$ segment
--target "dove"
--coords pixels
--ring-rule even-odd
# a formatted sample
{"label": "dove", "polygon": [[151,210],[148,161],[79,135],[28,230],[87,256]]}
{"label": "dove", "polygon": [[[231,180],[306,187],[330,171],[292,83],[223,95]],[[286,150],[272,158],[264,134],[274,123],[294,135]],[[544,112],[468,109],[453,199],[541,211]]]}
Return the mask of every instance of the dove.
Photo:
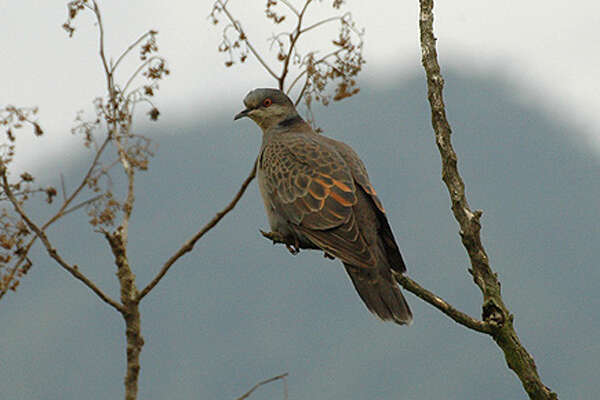
{"label": "dove", "polygon": [[278,89],[260,88],[249,92],[243,100],[246,109],[235,115],[234,121],[247,116],[262,129],[262,143],[257,160],[256,175],[271,231],[263,234],[275,242],[283,242],[294,255],[301,249],[322,250],[327,257],[339,259],[343,264],[358,294],[370,311],[384,321],[390,320],[402,325],[412,322],[412,313],[395,280],[395,276],[406,272],[406,267],[387,219],[385,210],[372,185],[363,162],[349,145],[315,132],[308,123],[304,121],[287,95]]}

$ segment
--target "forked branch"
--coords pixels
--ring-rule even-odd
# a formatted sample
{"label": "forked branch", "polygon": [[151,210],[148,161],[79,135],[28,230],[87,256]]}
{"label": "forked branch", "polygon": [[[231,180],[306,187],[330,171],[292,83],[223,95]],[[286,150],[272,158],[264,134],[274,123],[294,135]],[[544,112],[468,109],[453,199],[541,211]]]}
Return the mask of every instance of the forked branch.
{"label": "forked branch", "polygon": [[[284,6],[283,10],[279,9],[279,1],[267,0],[265,12],[266,18],[276,25],[282,24],[290,11],[294,20],[290,29],[273,35],[270,40],[277,50],[272,62],[265,55],[259,53],[251,41],[247,32],[243,29],[240,21],[236,19],[229,8],[230,2],[222,0],[216,0],[210,15],[214,24],[219,23],[219,15],[223,14],[228,21],[223,31],[223,38],[218,48],[220,52],[228,53],[230,59],[225,62],[226,67],[232,66],[238,57],[243,64],[250,52],[269,74],[275,79],[277,87],[292,97],[291,92],[295,85],[304,76],[304,84],[295,96],[295,105],[303,98],[311,116],[311,102],[315,101],[327,105],[331,100],[338,101],[356,94],[358,90],[355,78],[361,70],[364,63],[362,56],[362,31],[358,29],[349,12],[322,19],[311,24],[306,23],[307,15],[310,5],[316,3],[314,0],[305,0],[301,8],[297,8],[287,1],[280,2]],[[325,48],[319,49],[327,54],[322,57],[316,57],[317,48],[302,54],[299,45],[303,36],[327,24],[339,22],[339,36],[330,40],[334,50]],[[328,94],[329,83],[335,83],[335,94]],[[271,67],[272,63],[280,63],[280,73],[274,72],[278,69]],[[334,1],[333,8],[339,10],[342,1]],[[231,34],[232,30],[236,33],[237,38]],[[292,84],[287,82],[291,76]]]}
{"label": "forked branch", "polygon": [[422,62],[427,78],[427,90],[431,111],[431,120],[442,162],[442,177],[450,196],[453,214],[459,225],[462,242],[469,256],[472,268],[470,272],[483,295],[483,320],[494,328],[490,334],[499,347],[503,350],[508,366],[517,374],[525,390],[531,399],[557,399],[557,395],[542,383],[533,359],[520,342],[513,325],[513,317],[503,302],[497,277],[490,267],[488,258],[480,238],[480,223],[481,211],[472,211],[467,201],[464,184],[457,167],[457,156],[451,144],[451,129],[446,115],[442,92],[444,83],[437,58],[436,41],[433,31],[433,0],[420,0],[420,38],[422,54]]}
{"label": "forked branch", "polygon": [[0,167],[0,175],[2,187],[10,202],[16,211],[27,225],[42,242],[48,254],[52,258],[61,266],[90,289],[102,300],[117,310],[122,311],[122,306],[105,293],[94,283],[81,273],[76,265],[71,265],[64,260],[52,245],[44,231],[31,220],[19,203],[12,191],[8,182],[6,167],[2,164]]}

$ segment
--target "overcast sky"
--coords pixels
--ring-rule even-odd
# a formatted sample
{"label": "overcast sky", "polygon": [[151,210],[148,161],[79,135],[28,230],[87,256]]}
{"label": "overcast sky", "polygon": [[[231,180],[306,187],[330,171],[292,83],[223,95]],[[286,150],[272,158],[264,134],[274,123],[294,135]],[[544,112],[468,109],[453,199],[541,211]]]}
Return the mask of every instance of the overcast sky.
{"label": "overcast sky", "polygon": [[[572,294],[594,292],[597,227],[597,166],[563,141],[565,126],[600,159],[599,35],[600,3],[589,1],[570,2],[559,1],[495,2],[484,0],[439,1],[435,13],[440,60],[459,90],[449,99],[449,116],[462,152],[463,171],[473,193],[473,203],[486,209],[485,239],[510,303],[519,319],[518,331],[541,367],[544,381],[561,393],[584,393],[597,393],[597,320],[581,310],[598,310],[598,297]],[[266,223],[254,184],[238,210],[230,215],[158,289],[163,292],[149,298],[143,327],[149,345],[143,354],[142,396],[158,387],[197,394],[198,387],[231,392],[230,399],[258,378],[290,370],[291,394],[297,398],[328,388],[330,398],[358,398],[374,386],[356,387],[357,377],[373,375],[372,382],[391,381],[400,370],[404,382],[414,381],[405,398],[440,398],[427,393],[448,392],[447,381],[454,382],[454,398],[467,398],[462,389],[488,394],[489,384],[523,393],[497,350],[481,351],[483,339],[474,339],[410,295],[409,300],[420,320],[401,333],[385,324],[376,324],[353,293],[337,289],[327,275],[344,271],[324,267],[320,253],[294,258],[258,238],[257,229]],[[114,57],[147,29],[158,29],[160,49],[173,73],[163,82],[156,101],[162,113],[156,127],[167,135],[193,131],[190,135],[162,141],[163,145],[152,174],[140,174],[140,188],[150,188],[152,195],[140,196],[135,228],[140,239],[131,247],[138,266],[151,265],[181,243],[181,237],[232,196],[255,153],[258,136],[226,134],[259,131],[248,121],[234,125],[232,119],[248,89],[275,84],[254,59],[226,70],[224,56],[216,51],[223,25],[214,27],[208,18],[213,1],[101,0],[108,53]],[[466,260],[439,181],[439,157],[429,136],[417,134],[429,130],[418,38],[418,0],[381,2],[348,0],[346,5],[365,32],[364,93],[323,117],[340,139],[354,127],[352,142],[367,157],[386,204],[412,273],[477,314],[474,298],[481,298],[469,278],[447,279],[465,268]],[[97,33],[88,14],[76,19],[77,32],[71,40],[61,27],[66,18],[66,0],[0,0],[0,105],[40,106],[39,121],[47,133],[35,147],[25,129],[19,144],[19,165],[56,179],[58,170],[70,172],[66,152],[81,154],[81,139],[69,135],[77,109],[91,110],[91,101],[106,90],[97,53]],[[122,371],[114,367],[122,360],[122,323],[80,285],[51,268],[38,268],[21,286],[18,293],[9,295],[7,334],[0,337],[9,361],[0,375],[20,395],[70,390],[74,399],[89,391],[99,398],[118,389]],[[268,51],[267,37],[280,31],[263,17],[265,0],[229,0],[231,8],[260,52]],[[77,229],[63,225],[53,234],[59,245],[78,240],[68,257],[89,262],[90,276],[115,284],[105,258],[96,257]],[[331,0],[324,0],[309,11],[308,22],[332,15]],[[370,136],[361,135],[363,126],[381,133],[386,144],[374,146]],[[148,282],[154,268],[136,270],[140,282]],[[410,136],[397,123],[416,117],[409,129]],[[163,235],[155,235],[156,226],[174,229]],[[77,371],[102,371],[79,379]],[[422,97],[415,96],[417,83],[422,81]],[[380,88],[404,88],[401,95]],[[365,344],[363,337],[377,337],[376,343]],[[229,375],[231,366],[245,376]],[[419,361],[407,370],[405,360]],[[163,212],[168,200],[174,213]],[[515,97],[528,106],[515,107]],[[175,334],[166,327],[183,326]],[[399,142],[395,129],[406,135]],[[478,135],[488,127],[493,134]],[[437,268],[440,258],[448,268]],[[313,333],[298,328],[307,324]],[[498,391],[497,398],[512,397]]]}
{"label": "overcast sky", "polygon": [[[600,3],[591,0],[572,3],[557,0],[549,1],[505,2],[474,0],[459,0],[450,2],[438,2],[435,12],[439,51],[443,68],[452,65],[467,69],[493,70],[507,76],[525,102],[544,100],[543,108],[577,125],[595,151],[600,154],[600,98],[597,94],[600,84],[600,43],[597,28],[600,24]],[[66,15],[66,1],[0,0],[0,51],[2,55],[0,104],[37,105],[40,109],[39,120],[48,134],[44,146],[37,146],[26,154],[21,153],[22,162],[29,165],[47,160],[68,148],[69,130],[77,110],[90,110],[91,100],[103,92],[104,87],[97,55],[97,36],[89,15],[79,17],[76,22],[78,29],[73,39],[69,39],[61,27]],[[273,80],[252,60],[242,67],[223,68],[225,57],[216,51],[223,24],[215,28],[207,18],[213,1],[188,1],[131,0],[126,2],[101,1],[107,40],[107,52],[116,58],[122,49],[150,27],[159,31],[159,46],[169,62],[172,74],[163,84],[156,103],[160,105],[164,127],[182,118],[208,118],[215,109],[237,110],[245,93],[252,87],[274,85]],[[352,11],[359,25],[365,28],[365,57],[368,62],[360,78],[383,85],[390,76],[398,71],[419,72],[418,1],[378,2],[375,8],[372,2],[347,1],[346,9]],[[230,0],[230,9],[241,19],[248,34],[258,48],[266,52],[268,48],[267,37],[280,31],[262,17],[265,0]],[[312,8],[307,16],[309,21],[332,15],[331,1],[323,1]],[[244,4],[257,4],[253,10]]]}

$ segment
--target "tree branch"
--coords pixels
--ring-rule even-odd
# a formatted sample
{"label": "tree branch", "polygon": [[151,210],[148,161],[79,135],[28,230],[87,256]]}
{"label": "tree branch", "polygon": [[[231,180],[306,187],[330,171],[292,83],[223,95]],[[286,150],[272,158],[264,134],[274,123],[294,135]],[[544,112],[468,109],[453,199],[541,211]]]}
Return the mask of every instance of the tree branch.
{"label": "tree branch", "polygon": [[[314,62],[314,66],[325,62],[328,57],[334,56],[340,53],[344,50],[344,48],[340,48],[338,49],[333,51],[327,54]],[[287,94],[289,95],[292,89],[295,85],[300,79],[303,76],[309,72],[305,69],[300,73],[298,74],[294,80],[290,85],[286,91]],[[299,96],[295,104],[297,106],[302,96]],[[303,93],[306,87],[306,82],[304,87],[301,92]]]}
{"label": "tree branch", "polygon": [[289,71],[289,63],[297,41],[302,33],[306,30],[301,29],[303,18],[308,7],[312,0],[306,0],[306,1],[301,11],[297,15],[298,21],[294,33],[290,35],[290,42],[288,52],[286,56],[282,67],[282,71],[280,76],[278,80],[278,85],[280,90],[284,91],[284,83],[287,75]]}
{"label": "tree branch", "polygon": [[277,380],[282,380],[284,383],[284,399],[287,400],[287,394],[286,377],[288,376],[288,372],[283,374],[279,375],[260,382],[256,384],[247,392],[235,400],[243,400],[248,398],[255,390],[264,385],[268,384]]}
{"label": "tree branch", "polygon": [[137,399],[140,364],[139,359],[144,343],[141,333],[141,324],[139,308],[139,303],[137,300],[138,291],[135,281],[135,276],[130,266],[127,254],[127,244],[123,235],[124,230],[120,227],[113,233],[103,232],[112,250],[117,268],[117,276],[119,280],[122,306],[121,313],[124,319],[126,326],[126,357],[127,359],[125,381],[125,400],[133,400]]}
{"label": "tree branch", "polygon": [[480,233],[480,223],[481,211],[472,212],[465,196],[465,186],[457,167],[457,157],[451,143],[451,129],[446,117],[442,91],[444,83],[437,58],[433,28],[433,0],[420,0],[420,38],[422,53],[422,63],[426,73],[428,96],[431,109],[432,124],[442,162],[442,178],[446,185],[451,199],[453,213],[460,226],[460,233],[463,244],[468,253],[472,267],[471,273],[475,282],[479,287],[483,295],[483,319],[494,328],[491,335],[499,347],[503,350],[508,366],[517,374],[525,390],[531,399],[557,399],[557,395],[543,384],[538,374],[534,360],[521,344],[513,326],[513,317],[502,301],[499,282],[496,275],[489,266],[489,260],[481,242]]}
{"label": "tree branch", "polygon": [[487,323],[476,319],[456,309],[444,300],[421,286],[416,282],[404,275],[395,275],[396,280],[402,287],[438,309],[448,316],[456,322],[468,328],[482,333],[491,334],[493,333],[493,327]]}
{"label": "tree branch", "polygon": [[[97,151],[91,164],[83,178],[81,182],[71,195],[66,199],[61,207],[56,214],[45,223],[41,228],[41,230],[45,230],[52,224],[57,220],[67,213],[67,208],[71,203],[83,189],[88,182],[88,180],[93,172],[102,154],[110,141],[110,139],[108,136],[104,141],[101,146]],[[69,212],[74,210],[76,206],[69,209]]]}
{"label": "tree branch", "polygon": [[146,32],[142,35],[127,48],[117,59],[115,63],[111,67],[112,71],[115,71],[120,63],[128,53],[132,50],[147,37],[155,33],[155,31],[151,30]]}
{"label": "tree branch", "polygon": [[290,3],[286,0],[281,0],[281,2],[285,5],[297,16],[301,15],[300,14],[296,8]]}
{"label": "tree branch", "polygon": [[235,30],[242,36],[244,37],[243,41],[244,40],[249,49],[265,69],[271,76],[277,80],[279,80],[279,78],[275,72],[269,67],[259,54],[251,44],[247,38],[247,36],[244,32],[239,22],[235,20],[229,11],[226,6],[226,2],[220,0],[216,0],[216,2],[222,9],[230,21]]}
{"label": "tree branch", "polygon": [[345,17],[341,16],[337,16],[333,17],[330,17],[313,24],[299,31],[301,34],[309,31],[327,23],[330,22],[338,20],[341,20]]}
{"label": "tree branch", "polygon": [[92,10],[96,16],[98,25],[99,37],[99,53],[106,76],[111,79],[107,79],[107,87],[109,95],[112,99],[114,91],[112,76],[112,71],[107,62],[104,51],[104,30],[100,11],[98,6],[95,0],[91,0],[93,5]]}
{"label": "tree branch", "polygon": [[33,222],[28,216],[18,202],[9,186],[6,174],[6,167],[0,164],[0,173],[2,181],[2,186],[9,200],[12,204],[15,210],[21,217],[27,225],[36,235],[42,242],[51,258],[53,258],[57,263],[92,290],[102,300],[117,310],[123,312],[123,307],[118,303],[107,295],[91,281],[87,277],[81,273],[76,265],[71,266],[63,259],[52,245],[44,231]]}
{"label": "tree branch", "polygon": [[155,277],[139,294],[137,298],[138,302],[142,300],[160,281],[176,261],[185,254],[191,251],[198,240],[206,233],[219,223],[222,218],[234,208],[241,198],[250,183],[254,179],[256,172],[256,168],[258,160],[256,160],[247,178],[245,179],[237,193],[228,205],[223,210],[219,212],[197,233],[191,238],[183,244],[181,248],[174,253],[165,263],[159,272]]}

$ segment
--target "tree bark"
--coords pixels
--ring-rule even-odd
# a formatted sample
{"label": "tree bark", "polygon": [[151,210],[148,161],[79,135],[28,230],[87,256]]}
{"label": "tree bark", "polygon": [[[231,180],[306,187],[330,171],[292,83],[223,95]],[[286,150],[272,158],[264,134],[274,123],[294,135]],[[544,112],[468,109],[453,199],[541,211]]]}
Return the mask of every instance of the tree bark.
{"label": "tree bark", "polygon": [[125,387],[125,400],[136,400],[138,391],[138,380],[140,368],[140,364],[139,359],[144,343],[141,333],[141,328],[138,295],[138,290],[135,283],[135,276],[130,267],[127,256],[125,244],[121,235],[121,227],[113,233],[104,232],[115,258],[115,263],[117,267],[117,275],[120,284],[121,300],[123,307],[121,313],[124,319],[126,327],[126,373],[124,381]]}
{"label": "tree bark", "polygon": [[497,274],[493,272],[489,264],[489,260],[480,238],[480,219],[482,212],[478,210],[473,212],[468,204],[465,193],[465,186],[457,167],[457,156],[451,144],[451,129],[446,117],[442,91],[444,83],[438,62],[433,29],[433,0],[420,0],[420,38],[422,53],[422,63],[426,73],[428,98],[430,103],[432,124],[442,163],[442,178],[447,187],[450,196],[452,211],[459,225],[462,242],[469,255],[472,267],[469,271],[483,294],[483,306],[482,317],[492,328],[491,336],[504,353],[508,367],[517,374],[525,390],[531,399],[558,399],[557,395],[541,382],[534,360],[522,345],[514,329],[513,317],[503,302]]}

